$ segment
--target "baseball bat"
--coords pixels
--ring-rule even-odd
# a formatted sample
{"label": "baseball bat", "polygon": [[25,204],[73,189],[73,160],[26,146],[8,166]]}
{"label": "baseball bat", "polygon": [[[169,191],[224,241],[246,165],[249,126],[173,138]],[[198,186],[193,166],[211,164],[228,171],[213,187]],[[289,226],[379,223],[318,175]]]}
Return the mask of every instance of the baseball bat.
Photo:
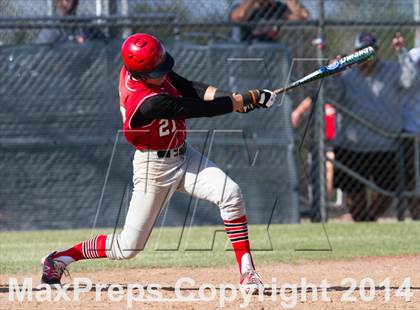
{"label": "baseball bat", "polygon": [[277,89],[272,92],[279,94],[304,84],[329,76],[348,69],[351,65],[362,63],[370,59],[375,57],[375,50],[370,46],[355,52],[336,61],[326,66],[322,66],[317,70],[290,84],[282,88]]}

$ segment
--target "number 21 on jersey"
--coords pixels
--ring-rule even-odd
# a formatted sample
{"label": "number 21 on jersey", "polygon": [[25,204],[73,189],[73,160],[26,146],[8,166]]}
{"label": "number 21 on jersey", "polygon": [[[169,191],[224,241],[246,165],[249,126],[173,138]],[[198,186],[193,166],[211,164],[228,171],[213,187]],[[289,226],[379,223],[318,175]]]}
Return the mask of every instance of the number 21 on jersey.
{"label": "number 21 on jersey", "polygon": [[169,135],[170,133],[174,133],[176,130],[176,124],[175,120],[161,119],[159,122],[159,136],[161,137]]}

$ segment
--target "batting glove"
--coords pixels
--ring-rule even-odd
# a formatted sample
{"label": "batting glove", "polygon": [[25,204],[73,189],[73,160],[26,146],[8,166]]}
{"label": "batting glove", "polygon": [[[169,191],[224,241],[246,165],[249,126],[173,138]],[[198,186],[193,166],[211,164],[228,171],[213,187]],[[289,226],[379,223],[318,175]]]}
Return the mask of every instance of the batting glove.
{"label": "batting glove", "polygon": [[243,95],[244,99],[244,106],[248,106],[249,109],[252,110],[250,106],[255,107],[267,108],[271,107],[274,103],[276,99],[277,95],[273,92],[269,90],[265,89],[264,90],[252,89],[254,90],[249,90],[247,94]]}

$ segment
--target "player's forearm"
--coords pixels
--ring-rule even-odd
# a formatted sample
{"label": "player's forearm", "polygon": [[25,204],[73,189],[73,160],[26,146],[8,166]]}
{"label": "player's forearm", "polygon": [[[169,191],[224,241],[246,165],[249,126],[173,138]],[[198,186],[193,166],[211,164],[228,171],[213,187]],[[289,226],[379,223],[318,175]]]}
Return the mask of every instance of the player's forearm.
{"label": "player's forearm", "polygon": [[233,110],[233,105],[232,101],[230,97],[222,97],[213,99],[210,103],[208,101],[193,99],[195,100],[190,100],[183,98],[177,99],[173,110],[169,112],[168,118],[179,119],[183,119],[203,117],[209,117],[231,113]]}
{"label": "player's forearm", "polygon": [[231,93],[221,90],[215,87],[210,85],[211,86],[208,86],[204,94],[203,99],[206,101],[211,101],[217,98],[226,97],[230,97],[231,95]]}
{"label": "player's forearm", "polygon": [[206,101],[210,101],[216,98],[230,96],[231,94],[227,92],[221,90],[216,87],[202,82],[196,81],[190,81],[172,71],[169,75],[170,78],[175,87],[183,97],[201,99]]}
{"label": "player's forearm", "polygon": [[209,85],[204,94],[203,99],[206,101],[210,101],[214,100],[216,96],[217,88],[213,86]]}
{"label": "player's forearm", "polygon": [[183,97],[179,98],[176,98],[165,95],[157,95],[146,100],[140,107],[136,113],[133,121],[136,127],[140,127],[155,119],[183,119],[215,116],[229,113],[233,111],[233,104],[230,97],[223,97],[214,99],[211,103],[200,99]]}

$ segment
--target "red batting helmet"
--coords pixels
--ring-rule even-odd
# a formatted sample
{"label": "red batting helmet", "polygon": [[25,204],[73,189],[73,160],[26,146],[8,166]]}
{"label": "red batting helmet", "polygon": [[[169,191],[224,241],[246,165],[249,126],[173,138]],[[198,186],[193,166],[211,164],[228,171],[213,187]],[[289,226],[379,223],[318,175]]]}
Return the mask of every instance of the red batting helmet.
{"label": "red batting helmet", "polygon": [[125,67],[134,77],[159,78],[171,71],[174,64],[174,61],[172,57],[166,50],[162,43],[156,37],[146,34],[138,33],[128,37],[122,44],[121,53]]}

